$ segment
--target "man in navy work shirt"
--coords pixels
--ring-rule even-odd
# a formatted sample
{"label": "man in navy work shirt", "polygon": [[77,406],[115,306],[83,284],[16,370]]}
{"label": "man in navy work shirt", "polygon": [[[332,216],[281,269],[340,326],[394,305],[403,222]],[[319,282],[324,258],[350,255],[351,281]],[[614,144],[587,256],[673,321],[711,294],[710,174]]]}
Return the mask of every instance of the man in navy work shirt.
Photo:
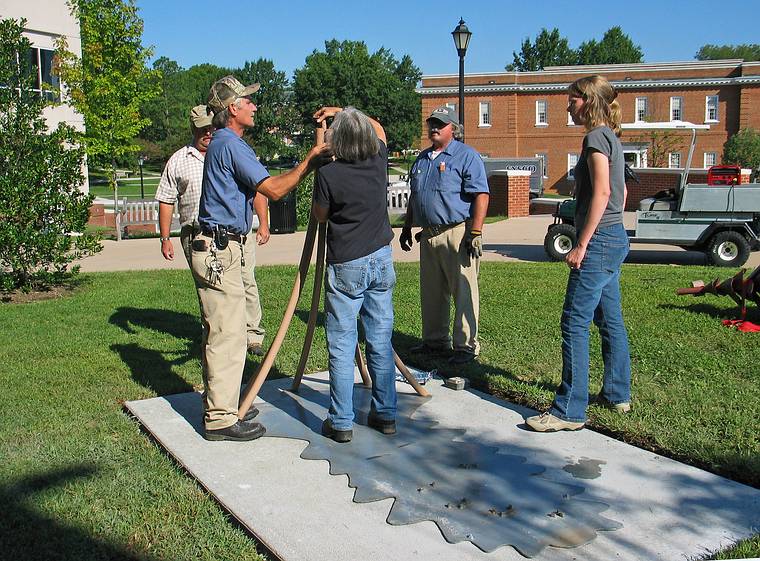
{"label": "man in navy work shirt", "polygon": [[248,97],[260,89],[259,83],[244,87],[234,76],[226,76],[212,85],[207,102],[208,110],[214,112],[213,123],[216,129],[205,157],[199,215],[200,232],[192,241],[192,267],[202,305],[202,318],[205,328],[202,352],[204,364],[204,412],[205,438],[209,440],[253,440],[266,432],[262,424],[252,421],[258,411],[253,405],[241,420],[237,416],[241,382],[246,353],[246,305],[242,271],[245,266],[246,244],[256,243],[249,234],[252,224],[252,200],[257,192],[275,201],[297,187],[298,183],[316,166],[325,146],[314,146],[304,161],[287,173],[272,177],[258,160],[255,153],[242,138],[245,129],[253,126],[256,105]]}
{"label": "man in navy work shirt", "polygon": [[[455,351],[449,360],[453,364],[464,364],[474,359],[479,353],[480,347],[477,336],[479,313],[479,289],[478,284],[479,262],[482,252],[482,228],[489,201],[489,190],[484,166],[480,155],[471,147],[459,141],[462,129],[453,109],[444,106],[435,109],[427,120],[428,135],[433,145],[421,152],[410,170],[411,195],[405,222],[400,239],[401,248],[409,252],[412,242],[411,227],[415,225],[424,228],[418,237],[420,245],[420,287],[423,343],[411,351],[435,354]],[[449,331],[450,303],[453,295],[455,310],[453,338]]]}

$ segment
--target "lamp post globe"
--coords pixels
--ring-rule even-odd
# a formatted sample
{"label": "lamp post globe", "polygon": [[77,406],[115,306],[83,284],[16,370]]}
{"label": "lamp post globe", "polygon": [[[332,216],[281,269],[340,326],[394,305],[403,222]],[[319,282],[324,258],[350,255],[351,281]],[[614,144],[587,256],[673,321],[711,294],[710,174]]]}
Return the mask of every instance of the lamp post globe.
{"label": "lamp post globe", "polygon": [[456,28],[452,31],[452,35],[459,58],[459,121],[462,128],[462,141],[464,141],[464,60],[466,53],[472,34],[461,17],[459,23]]}

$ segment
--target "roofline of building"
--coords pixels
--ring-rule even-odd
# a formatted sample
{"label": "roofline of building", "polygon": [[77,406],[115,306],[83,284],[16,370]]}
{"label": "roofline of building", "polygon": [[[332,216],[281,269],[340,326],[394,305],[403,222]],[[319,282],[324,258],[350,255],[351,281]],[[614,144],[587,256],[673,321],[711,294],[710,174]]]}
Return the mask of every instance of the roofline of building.
{"label": "roofline of building", "polygon": [[[618,90],[636,89],[651,90],[649,89],[715,87],[720,86],[760,84],[760,75],[754,76],[699,78],[650,80],[614,80],[610,82]],[[466,85],[463,92],[468,93],[521,93],[566,91],[571,82],[563,82],[559,83],[507,84]],[[451,86],[421,87],[416,89],[417,93],[424,95],[441,95],[458,94],[458,85]]]}
{"label": "roofline of building", "polygon": [[[612,72],[646,72],[668,70],[692,70],[730,68],[745,65],[756,65],[760,62],[745,62],[741,59],[719,59],[721,60],[691,61],[678,61],[650,63],[591,65],[549,66],[540,71],[512,71],[490,72],[467,74],[468,77],[519,76],[543,76],[555,74],[582,74]],[[458,74],[441,74],[439,75],[423,75],[421,79],[458,78]]]}

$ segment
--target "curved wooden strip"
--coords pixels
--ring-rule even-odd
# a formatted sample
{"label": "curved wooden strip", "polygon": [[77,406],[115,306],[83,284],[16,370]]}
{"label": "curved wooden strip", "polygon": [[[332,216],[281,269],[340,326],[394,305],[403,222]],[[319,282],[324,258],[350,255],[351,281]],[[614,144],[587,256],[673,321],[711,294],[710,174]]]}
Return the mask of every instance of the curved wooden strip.
{"label": "curved wooden strip", "polygon": [[414,388],[418,395],[425,397],[430,396],[430,393],[423,387],[419,383],[414,376],[408,369],[395,351],[393,351],[394,356],[394,360],[397,367],[402,374],[409,383]]}
{"label": "curved wooden strip", "polygon": [[371,377],[369,375],[366,363],[363,357],[359,344],[357,343],[355,354],[355,360],[359,370],[362,380],[364,386],[370,388],[372,387]]}
{"label": "curved wooden strip", "polygon": [[275,337],[254,377],[250,381],[244,392],[239,405],[238,416],[241,420],[255,399],[269,372],[283,341],[297,305],[308,270],[312,255],[316,231],[316,222],[312,217],[309,222],[299,267],[289,301],[286,307],[283,319],[279,327]]}
{"label": "curved wooden strip", "polygon": [[318,225],[317,248],[317,259],[316,263],[311,304],[305,337],[297,370],[291,388],[292,391],[297,391],[300,385],[301,381],[308,359],[313,340],[320,302],[322,285],[322,280],[324,275],[326,242],[326,224],[322,223]]}

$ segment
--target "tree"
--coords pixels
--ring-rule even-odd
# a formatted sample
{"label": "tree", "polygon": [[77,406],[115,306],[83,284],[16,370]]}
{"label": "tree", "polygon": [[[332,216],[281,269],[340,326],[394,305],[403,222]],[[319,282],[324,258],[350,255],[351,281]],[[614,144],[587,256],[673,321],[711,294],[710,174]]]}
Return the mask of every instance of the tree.
{"label": "tree", "polygon": [[760,133],[751,128],[744,128],[729,138],[724,145],[723,164],[730,164],[739,165],[753,170],[753,174],[756,178],[758,173],[760,173]]}
{"label": "tree", "polygon": [[547,66],[568,65],[575,64],[577,53],[569,47],[568,40],[560,35],[558,27],[549,31],[544,27],[532,44],[529,38],[525,38],[522,44],[520,53],[513,52],[513,63],[506,66],[507,71],[536,71],[541,70]]}
{"label": "tree", "polygon": [[325,42],[325,52],[315,51],[307,56],[304,67],[295,71],[293,97],[304,127],[303,132],[308,141],[312,139],[313,123],[312,115],[322,105],[346,106],[351,104],[379,121],[386,130],[389,150],[401,150],[412,146],[420,135],[420,120],[421,102],[415,88],[422,74],[407,55],[398,61],[389,50],[382,48],[370,55],[365,43],[357,41],[339,41],[334,39]]}
{"label": "tree", "polygon": [[84,151],[77,141],[77,134],[71,126],[60,124],[54,131],[49,131],[42,113],[48,102],[34,88],[31,71],[27,63],[30,41],[22,36],[25,20],[0,19],[0,92],[0,182],[0,288],[7,290],[40,288],[63,280],[67,275],[67,267],[74,260],[100,249],[97,239],[91,234],[80,235],[85,229],[92,197],[80,191]]}
{"label": "tree", "polygon": [[742,59],[747,62],[760,60],[760,44],[718,45],[710,44],[706,44],[699,49],[695,55],[695,59],[700,60],[737,59]]}
{"label": "tree", "polygon": [[254,147],[258,156],[266,161],[278,156],[291,154],[290,144],[298,125],[298,116],[295,108],[289,99],[289,83],[284,72],[276,70],[271,60],[260,58],[254,62],[246,61],[242,68],[234,70],[233,74],[244,84],[261,83],[261,88],[254,97],[258,107],[253,127],[245,132],[245,137]]}
{"label": "tree", "polygon": [[634,143],[647,145],[647,167],[656,168],[666,168],[670,166],[669,157],[670,153],[683,151],[687,145],[686,141],[682,133],[673,130],[651,129],[632,139]]}
{"label": "tree", "polygon": [[115,201],[117,197],[116,172],[117,163],[140,149],[135,140],[137,134],[151,122],[140,114],[140,108],[146,101],[155,97],[160,93],[159,71],[147,70],[145,65],[152,52],[141,44],[143,25],[133,0],[71,0],[72,13],[79,19],[82,44],[82,58],[79,59],[68,50],[64,40],[58,44],[59,74],[69,89],[73,106],[83,114],[86,128],[84,140],[90,162],[108,168]]}
{"label": "tree", "polygon": [[622,31],[621,27],[615,26],[606,31],[600,42],[593,39],[583,42],[576,51],[576,63],[580,65],[640,63],[643,59],[643,53],[640,46],[634,44],[631,38]]}

